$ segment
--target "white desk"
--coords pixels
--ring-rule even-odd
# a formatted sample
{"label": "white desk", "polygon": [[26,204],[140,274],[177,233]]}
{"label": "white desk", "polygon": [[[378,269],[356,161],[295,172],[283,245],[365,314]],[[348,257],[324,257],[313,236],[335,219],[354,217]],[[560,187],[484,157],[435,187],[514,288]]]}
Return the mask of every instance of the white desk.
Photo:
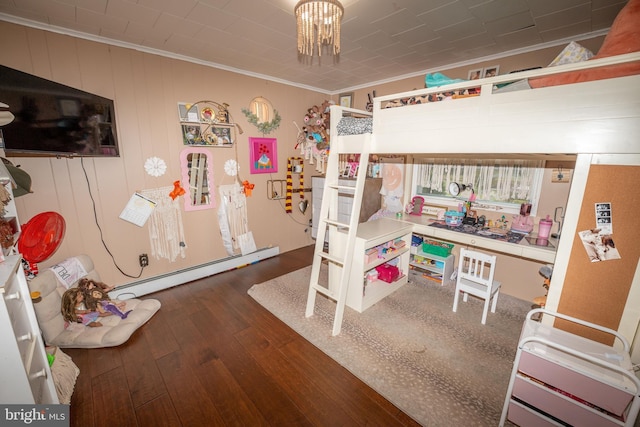
{"label": "white desk", "polygon": [[496,240],[490,238],[443,229],[429,226],[434,221],[433,217],[428,217],[424,215],[416,216],[404,214],[401,220],[413,225],[413,230],[415,233],[439,239],[482,248],[493,251],[546,263],[554,263],[558,243],[558,239],[548,239],[554,247],[544,247],[531,244],[524,238],[517,244]]}

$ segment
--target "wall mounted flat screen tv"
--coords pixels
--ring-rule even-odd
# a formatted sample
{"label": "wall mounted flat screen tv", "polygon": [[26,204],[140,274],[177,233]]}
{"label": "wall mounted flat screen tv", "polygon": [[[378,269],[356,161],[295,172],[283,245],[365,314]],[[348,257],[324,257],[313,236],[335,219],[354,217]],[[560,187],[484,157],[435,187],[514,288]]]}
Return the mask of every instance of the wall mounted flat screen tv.
{"label": "wall mounted flat screen tv", "polygon": [[116,128],[114,104],[112,100],[0,65],[0,102],[9,105],[9,110],[16,118],[10,123],[0,128],[6,156],[39,156],[62,157],[85,156],[119,157],[119,152]]}

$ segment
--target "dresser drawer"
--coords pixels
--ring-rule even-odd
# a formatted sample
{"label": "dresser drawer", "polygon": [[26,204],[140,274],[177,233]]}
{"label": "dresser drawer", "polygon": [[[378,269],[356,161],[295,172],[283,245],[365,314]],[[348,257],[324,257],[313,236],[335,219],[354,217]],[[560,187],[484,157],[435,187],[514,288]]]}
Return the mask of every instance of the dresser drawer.
{"label": "dresser drawer", "polygon": [[20,353],[20,357],[25,364],[28,363],[35,350],[36,338],[39,331],[33,331],[31,324],[26,316],[21,316],[23,317],[11,319],[13,324],[13,330],[15,334],[18,345],[18,350]]}
{"label": "dresser drawer", "polygon": [[511,400],[508,407],[508,420],[520,427],[557,427],[562,425],[546,417],[542,414],[515,401]]}
{"label": "dresser drawer", "polygon": [[28,373],[28,378],[35,403],[36,402],[44,404],[53,402],[52,401],[47,390],[47,381],[51,375],[51,371],[48,365],[48,360],[45,352],[34,352]]}
{"label": "dresser drawer", "polygon": [[17,279],[14,279],[9,281],[5,284],[3,296],[10,317],[12,317],[17,313],[24,311],[25,302],[25,298],[30,298],[27,290],[23,289]]}
{"label": "dresser drawer", "polygon": [[534,378],[559,389],[617,415],[622,415],[633,398],[633,394],[628,390],[598,380],[568,367],[549,360],[534,353],[522,351],[519,370],[528,376]]}
{"label": "dresser drawer", "polygon": [[532,406],[540,409],[554,417],[570,425],[585,427],[611,427],[620,426],[613,419],[596,409],[590,408],[569,397],[565,396],[531,380],[517,376],[514,383],[512,395],[516,397],[520,400]]}

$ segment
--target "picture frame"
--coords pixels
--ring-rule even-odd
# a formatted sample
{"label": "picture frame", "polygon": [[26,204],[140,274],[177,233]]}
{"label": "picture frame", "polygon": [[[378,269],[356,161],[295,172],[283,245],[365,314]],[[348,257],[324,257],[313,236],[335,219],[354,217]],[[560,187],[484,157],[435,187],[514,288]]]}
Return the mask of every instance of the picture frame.
{"label": "picture frame", "polygon": [[496,77],[499,73],[499,65],[495,65],[493,66],[485,67],[482,74],[483,78]]}
{"label": "picture frame", "polygon": [[277,155],[277,138],[249,137],[250,169],[250,174],[275,173],[278,171]]}
{"label": "picture frame", "polygon": [[348,93],[344,93],[339,95],[339,105],[343,107],[349,108],[353,108],[353,102],[354,94],[355,93],[352,92]]}
{"label": "picture frame", "polygon": [[179,119],[181,122],[185,122],[200,123],[199,112],[199,106],[196,104],[193,105],[181,102],[178,102],[178,109]]}
{"label": "picture frame", "polygon": [[204,139],[212,144],[209,145],[220,146],[232,146],[234,142],[231,127],[225,126],[211,126],[208,132],[205,132],[205,136],[209,136],[209,138]]}
{"label": "picture frame", "polygon": [[195,146],[206,145],[203,140],[200,125],[199,123],[181,123],[182,132],[183,140],[183,144],[187,146]]}
{"label": "picture frame", "polygon": [[483,75],[483,68],[477,68],[479,69],[475,69],[469,70],[468,75],[468,80],[475,80],[480,79]]}

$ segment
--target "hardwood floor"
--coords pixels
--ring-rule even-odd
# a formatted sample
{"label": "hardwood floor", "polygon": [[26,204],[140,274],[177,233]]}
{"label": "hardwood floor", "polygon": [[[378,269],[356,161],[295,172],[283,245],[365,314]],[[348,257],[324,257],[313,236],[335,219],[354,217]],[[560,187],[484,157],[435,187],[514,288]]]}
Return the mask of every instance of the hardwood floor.
{"label": "hardwood floor", "polygon": [[246,292],[251,286],[309,265],[314,248],[310,246],[268,259],[244,268],[227,272],[145,296],[160,300],[163,308],[122,346],[103,349],[65,349],[79,368],[80,372],[71,404],[71,427],[113,426],[331,426],[344,425],[417,426],[418,424],[255,302]]}

